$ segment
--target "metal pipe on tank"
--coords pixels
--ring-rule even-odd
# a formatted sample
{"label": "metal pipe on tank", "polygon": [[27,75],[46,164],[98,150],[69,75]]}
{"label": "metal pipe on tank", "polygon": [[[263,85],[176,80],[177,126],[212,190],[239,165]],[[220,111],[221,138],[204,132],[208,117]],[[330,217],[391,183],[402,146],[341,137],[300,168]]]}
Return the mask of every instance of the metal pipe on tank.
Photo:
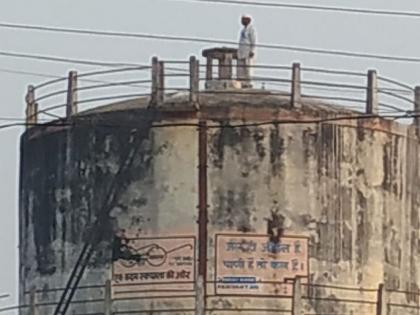
{"label": "metal pipe on tank", "polygon": [[207,260],[208,224],[207,182],[207,147],[208,143],[207,126],[207,121],[199,121],[199,145],[198,149],[199,169],[198,188],[199,192],[198,219],[198,242],[199,246],[198,261],[198,275],[203,287],[202,292],[204,299],[204,309],[206,305],[206,300],[207,268]]}

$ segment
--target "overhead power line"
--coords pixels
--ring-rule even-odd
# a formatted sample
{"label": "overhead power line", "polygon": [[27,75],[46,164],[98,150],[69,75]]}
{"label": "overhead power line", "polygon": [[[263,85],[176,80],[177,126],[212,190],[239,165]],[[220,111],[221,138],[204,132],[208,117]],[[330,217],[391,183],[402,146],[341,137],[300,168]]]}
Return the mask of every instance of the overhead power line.
{"label": "overhead power line", "polygon": [[399,11],[385,10],[371,9],[359,8],[341,7],[337,7],[317,5],[301,4],[274,2],[252,1],[230,0],[171,0],[174,1],[189,2],[208,3],[212,3],[230,5],[240,5],[262,7],[278,8],[295,9],[334,12],[357,14],[365,14],[369,15],[390,16],[399,17],[420,18],[420,12],[410,11]]}
{"label": "overhead power line", "polygon": [[[66,77],[60,76],[58,75],[26,71],[16,70],[4,68],[0,68],[0,72],[5,73],[20,75],[31,76],[41,77],[51,79],[63,80],[67,78]],[[119,81],[113,82],[108,80],[86,79],[78,79],[82,82],[99,83],[104,85],[105,86],[120,86],[137,88],[142,87],[147,88],[151,87],[148,85],[131,83],[129,82],[121,82],[123,83],[117,82]],[[3,119],[1,118],[0,118],[1,121]],[[83,88],[79,89],[82,90]]]}
{"label": "overhead power line", "polygon": [[[86,35],[140,39],[169,41],[193,43],[212,44],[237,45],[237,41],[187,36],[166,35],[145,33],[133,33],[112,31],[92,30],[68,28],[45,26],[16,24],[0,22],[0,27],[27,30],[32,30],[50,32]],[[397,56],[378,54],[346,51],[340,50],[315,48],[265,43],[255,45],[259,48],[264,49],[280,50],[323,55],[368,59],[373,59],[387,61],[407,62],[414,63],[420,63],[420,58],[416,57]],[[77,63],[92,65],[113,66],[117,65],[122,66],[127,66],[127,64],[120,64],[105,62],[79,61],[78,59]],[[20,57],[25,58],[26,54],[4,52],[0,52],[0,56]],[[60,62],[69,62],[69,58],[63,58],[53,57],[45,58],[39,56],[41,60],[51,60],[53,58]]]}
{"label": "overhead power line", "polygon": [[50,61],[62,63],[70,63],[87,65],[92,66],[118,67],[139,66],[135,64],[119,63],[113,62],[97,61],[78,59],[64,57],[50,56],[35,54],[31,54],[18,52],[4,51],[0,51],[0,56],[17,58],[30,59],[38,60],[43,61]]}
{"label": "overhead power line", "polygon": [[33,76],[47,78],[57,78],[55,79],[61,78],[61,76],[50,74],[36,72],[17,70],[5,68],[0,68],[0,72],[5,73],[21,75],[28,76]]}

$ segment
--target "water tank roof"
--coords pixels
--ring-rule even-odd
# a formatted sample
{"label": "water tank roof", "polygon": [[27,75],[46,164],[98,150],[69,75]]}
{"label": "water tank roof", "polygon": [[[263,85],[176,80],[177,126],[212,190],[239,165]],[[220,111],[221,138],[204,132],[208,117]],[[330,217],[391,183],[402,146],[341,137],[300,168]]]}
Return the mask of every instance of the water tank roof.
{"label": "water tank roof", "polygon": [[[254,108],[255,111],[263,112],[268,109],[271,110],[275,109],[299,113],[303,113],[310,112],[316,115],[316,112],[327,114],[359,114],[361,113],[339,105],[314,99],[303,97],[301,102],[302,107],[298,110],[290,107],[290,94],[274,92],[267,90],[258,89],[240,90],[233,89],[229,90],[219,91],[215,93],[211,92],[201,94],[199,98],[199,108],[212,108],[216,111],[218,110],[223,111],[240,107]],[[127,111],[147,108],[150,104],[150,97],[142,97],[124,101],[118,102],[96,108],[79,113],[79,115],[87,115],[95,113],[99,113],[123,111]],[[157,107],[161,111],[184,110],[193,108],[187,93],[174,93],[165,95],[165,101]]]}

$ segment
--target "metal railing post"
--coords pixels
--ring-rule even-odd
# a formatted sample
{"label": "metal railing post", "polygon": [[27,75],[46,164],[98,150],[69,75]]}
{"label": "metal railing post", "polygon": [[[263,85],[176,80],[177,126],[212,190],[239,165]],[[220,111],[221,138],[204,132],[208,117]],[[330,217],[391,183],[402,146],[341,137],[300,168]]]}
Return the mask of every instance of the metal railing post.
{"label": "metal railing post", "polygon": [[414,111],[415,118],[414,119],[415,132],[417,137],[420,137],[420,86],[416,86],[415,89]]}
{"label": "metal railing post", "polygon": [[70,71],[68,77],[68,89],[67,93],[66,114],[66,118],[69,119],[75,114],[78,112],[77,103],[78,99],[77,98],[77,72],[75,71]]}
{"label": "metal railing post", "polygon": [[292,315],[302,315],[303,313],[302,296],[301,279],[297,277],[297,278],[294,279],[293,285],[293,289],[292,308]]}
{"label": "metal railing post", "polygon": [[198,110],[199,96],[199,62],[196,58],[195,56],[191,56],[190,59],[190,91],[189,99],[193,106],[197,108]]}
{"label": "metal railing post", "polygon": [[377,115],[378,113],[379,102],[378,95],[378,81],[377,74],[376,70],[369,70],[368,73],[367,97],[366,110],[366,114],[370,114]]}
{"label": "metal railing post", "polygon": [[156,106],[162,104],[164,100],[164,63],[159,61],[157,57],[153,57],[152,60],[152,70],[151,77],[152,81],[151,102],[151,106]]}
{"label": "metal railing post", "polygon": [[292,68],[292,72],[291,93],[291,108],[300,108],[301,106],[301,70],[300,63],[293,63]]}
{"label": "metal railing post", "polygon": [[105,284],[104,303],[104,315],[112,315],[112,287],[111,280],[107,280]]}
{"label": "metal railing post", "polygon": [[33,287],[30,291],[30,315],[38,315],[37,305],[36,288],[37,287]]}
{"label": "metal railing post", "polygon": [[26,106],[26,127],[29,128],[38,122],[38,105],[35,101],[35,89],[33,85],[29,85],[27,91],[26,98],[25,96]]}
{"label": "metal railing post", "polygon": [[163,61],[159,61],[158,74],[159,85],[158,94],[158,104],[160,105],[164,103],[165,89],[165,80],[164,63]]}

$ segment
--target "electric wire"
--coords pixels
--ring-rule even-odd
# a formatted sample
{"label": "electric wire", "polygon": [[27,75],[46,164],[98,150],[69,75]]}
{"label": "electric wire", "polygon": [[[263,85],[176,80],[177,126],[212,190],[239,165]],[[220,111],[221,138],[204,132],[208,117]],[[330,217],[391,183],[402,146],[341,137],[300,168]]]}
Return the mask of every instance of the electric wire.
{"label": "electric wire", "polygon": [[49,74],[44,73],[27,71],[17,70],[5,68],[0,68],[0,72],[2,73],[15,74],[20,75],[31,76],[47,78],[61,78],[61,77],[57,75]]}
{"label": "electric wire", "polygon": [[240,5],[260,7],[281,8],[291,9],[310,10],[320,11],[335,12],[357,14],[375,15],[386,16],[406,17],[413,18],[420,18],[420,12],[412,11],[400,11],[384,10],[374,9],[358,8],[342,7],[338,7],[319,5],[303,4],[279,2],[255,1],[229,0],[173,0],[171,1],[189,2],[217,4],[234,5]]}
{"label": "electric wire", "polygon": [[[93,30],[34,25],[0,22],[0,27],[16,28],[16,29],[63,33],[85,35],[90,35],[112,37],[170,41],[194,43],[237,45],[237,41],[222,39],[217,39],[179,35],[168,35],[145,33],[135,33],[116,31]],[[270,49],[323,55],[369,59],[375,59],[385,61],[393,61],[413,63],[420,63],[420,58],[414,57],[397,56],[369,53],[347,51],[341,50],[315,48],[267,43],[262,43],[255,46],[262,49]],[[116,66],[116,64],[122,66],[127,66],[127,64],[121,64],[109,62],[103,62],[101,63],[87,60],[83,61],[78,60],[78,63],[89,65]],[[33,58],[27,54],[1,51],[0,56],[5,56],[21,58]],[[36,56],[39,60],[50,61],[54,59],[59,62],[69,62],[67,57],[64,59],[56,57],[45,58],[41,56]]]}
{"label": "electric wire", "polygon": [[19,52],[5,51],[0,51],[0,56],[7,57],[19,58],[36,60],[40,61],[44,61],[62,63],[68,63],[85,65],[92,66],[115,67],[125,67],[129,66],[134,67],[139,65],[133,64],[122,63],[112,62],[87,60],[70,58],[65,57],[51,56],[36,54],[23,53]]}

